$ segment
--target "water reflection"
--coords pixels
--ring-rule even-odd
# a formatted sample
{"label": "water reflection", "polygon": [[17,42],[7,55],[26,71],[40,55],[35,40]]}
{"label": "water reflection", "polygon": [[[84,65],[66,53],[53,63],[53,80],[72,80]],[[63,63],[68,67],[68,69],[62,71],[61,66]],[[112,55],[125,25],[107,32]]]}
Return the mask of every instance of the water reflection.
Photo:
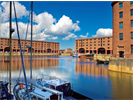
{"label": "water reflection", "polygon": [[[33,70],[36,69],[44,68],[45,66],[45,68],[50,67],[59,67],[59,59],[50,59],[52,58],[48,59],[50,58],[44,59],[43,58],[47,56],[33,56],[32,66]],[[16,71],[20,70],[21,64],[21,57],[19,56],[12,56],[11,67],[12,71]],[[7,71],[10,63],[8,60],[9,57],[5,56],[6,57],[2,56],[1,58],[2,58],[0,61],[0,70],[3,71]],[[28,70],[30,69],[30,56],[24,56],[24,61],[25,69]],[[39,59],[40,57],[42,59]],[[38,59],[36,59],[37,57]]]}
{"label": "water reflection", "polygon": [[[33,56],[33,78],[35,79],[37,74],[44,74],[53,76],[66,80],[70,81],[72,84],[72,88],[77,92],[84,95],[94,99],[102,99],[100,100],[107,99],[133,99],[133,95],[132,97],[133,91],[133,75],[131,74],[120,73],[116,72],[108,71],[108,66],[102,65],[98,65],[91,59],[84,59],[62,56],[57,57],[37,56]],[[12,81],[17,79],[19,74],[19,70],[21,66],[21,60],[20,56],[12,56]],[[3,56],[1,57],[0,58],[0,76],[1,76],[5,77],[9,75],[7,72],[9,66],[9,62],[6,62],[5,59],[8,59]],[[27,77],[30,77],[30,56],[25,56],[24,59]]]}
{"label": "water reflection", "polygon": [[112,88],[112,93],[114,98],[117,99],[127,99],[125,100],[129,99],[133,99],[133,75],[132,74],[122,73],[110,71],[108,72],[109,76],[110,80],[111,78]]}
{"label": "water reflection", "polygon": [[103,65],[98,65],[94,63],[90,63],[95,61],[91,59],[78,59],[79,63],[75,63],[75,72],[78,73],[82,73],[86,75],[90,75],[99,76],[99,75],[104,76],[108,76],[108,68]]}

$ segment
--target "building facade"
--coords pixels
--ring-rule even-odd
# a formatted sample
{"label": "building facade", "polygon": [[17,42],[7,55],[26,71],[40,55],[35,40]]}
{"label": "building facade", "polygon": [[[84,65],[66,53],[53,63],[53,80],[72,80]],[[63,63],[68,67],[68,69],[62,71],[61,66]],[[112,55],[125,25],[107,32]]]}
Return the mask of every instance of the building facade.
{"label": "building facade", "polygon": [[115,1],[111,3],[113,10],[113,56],[116,57],[132,58],[133,56],[133,1],[123,1],[125,2],[121,1]]}
{"label": "building facade", "polygon": [[73,53],[72,49],[71,48],[67,48],[67,53]]}
{"label": "building facade", "polygon": [[75,51],[78,53],[87,53],[92,54],[90,53],[101,54],[112,54],[112,36],[108,37],[96,37],[92,38],[78,39],[75,40]]}
{"label": "building facade", "polygon": [[[59,53],[59,48],[60,44],[57,42],[51,42],[41,41],[37,41],[33,40],[32,43],[32,49],[33,53]],[[9,38],[0,38],[0,52],[9,52],[10,51],[9,44]],[[26,42],[25,51],[24,48],[25,40],[21,40],[20,42],[21,42],[22,51],[24,51],[28,53],[31,51],[31,48],[27,48],[30,47],[31,43],[31,41],[30,40],[26,40]],[[20,52],[19,44],[18,43],[18,39],[12,39],[12,45],[11,43],[12,47],[12,52]]]}
{"label": "building facade", "polygon": [[65,48],[64,50],[59,50],[59,53],[66,53],[66,52]]}

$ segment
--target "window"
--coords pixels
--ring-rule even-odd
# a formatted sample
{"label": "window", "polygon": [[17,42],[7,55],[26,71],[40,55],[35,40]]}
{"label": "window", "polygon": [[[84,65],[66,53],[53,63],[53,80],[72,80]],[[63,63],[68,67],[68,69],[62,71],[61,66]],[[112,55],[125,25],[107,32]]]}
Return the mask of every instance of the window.
{"label": "window", "polygon": [[131,32],[131,39],[133,39],[133,32]]}
{"label": "window", "polygon": [[133,53],[133,45],[131,45],[131,53]]}
{"label": "window", "polygon": [[130,5],[133,5],[133,1],[130,1]]}
{"label": "window", "polygon": [[123,29],[123,22],[120,22],[119,25],[119,29]]}
{"label": "window", "polygon": [[109,43],[108,45],[110,45]]}
{"label": "window", "polygon": [[119,18],[123,18],[123,12],[119,12]]}
{"label": "window", "polygon": [[133,16],[133,9],[131,9],[130,12],[131,16]]}
{"label": "window", "polygon": [[123,7],[123,3],[121,3],[123,2],[119,3],[119,8],[122,8]]}
{"label": "window", "polygon": [[110,47],[107,48],[110,49]]}
{"label": "window", "polygon": [[133,29],[133,20],[131,20],[131,26]]}
{"label": "window", "polygon": [[123,40],[123,33],[120,33],[119,36],[119,40]]}

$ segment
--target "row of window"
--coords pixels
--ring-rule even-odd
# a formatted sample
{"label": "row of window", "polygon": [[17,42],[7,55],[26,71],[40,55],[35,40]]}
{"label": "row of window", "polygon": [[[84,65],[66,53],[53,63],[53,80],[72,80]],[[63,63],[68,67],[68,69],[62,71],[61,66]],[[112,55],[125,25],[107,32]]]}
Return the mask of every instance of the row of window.
{"label": "row of window", "polygon": [[[84,40],[79,40],[79,42],[84,42]],[[95,39],[90,39],[91,42],[93,40],[97,40]],[[78,43],[78,40],[76,40],[76,43]],[[101,40],[101,38],[99,38],[98,39],[99,40]],[[88,41],[89,39],[87,39],[85,40]],[[107,38],[110,39],[110,37]],[[103,39],[104,39],[106,38],[102,38]]]}
{"label": "row of window", "polygon": [[[121,12],[119,12],[119,18],[123,18],[123,11]],[[130,16],[133,16],[133,9],[131,9],[130,12]]]}
{"label": "row of window", "polygon": [[[97,42],[100,43],[102,42],[100,41],[99,41]],[[78,43],[80,44],[85,44],[83,43]],[[76,43],[77,46],[79,44],[77,43]],[[110,42],[109,39],[108,42]],[[96,41],[93,42],[96,43]],[[88,44],[88,42],[85,43]],[[102,41],[103,42],[104,42],[106,41]],[[91,41],[90,43],[92,43]]]}
{"label": "row of window", "polygon": [[[123,2],[120,2],[119,4],[119,8],[122,8],[123,6]],[[130,1],[130,5],[133,5],[133,1]]]}
{"label": "row of window", "polygon": [[[119,29],[123,29],[123,22],[119,22]],[[123,18],[123,12],[119,12],[119,18]],[[119,8],[122,8],[123,7],[123,3],[121,3],[123,2],[119,3]],[[130,10],[130,15],[133,16],[133,9]],[[133,20],[131,20],[131,27],[133,27]],[[130,1],[130,5],[133,5],[133,1]]]}
{"label": "row of window", "polygon": [[[119,29],[123,29],[123,22],[119,22]],[[133,20],[131,20],[131,28],[133,28]]]}
{"label": "row of window", "polygon": [[[119,40],[123,40],[123,33],[119,33]],[[131,32],[131,39],[133,39],[133,32]]]}

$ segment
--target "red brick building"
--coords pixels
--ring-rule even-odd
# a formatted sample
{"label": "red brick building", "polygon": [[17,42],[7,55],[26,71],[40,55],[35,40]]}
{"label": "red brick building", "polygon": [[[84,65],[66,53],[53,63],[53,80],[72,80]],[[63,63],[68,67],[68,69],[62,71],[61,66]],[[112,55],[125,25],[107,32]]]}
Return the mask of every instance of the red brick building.
{"label": "red brick building", "polygon": [[111,3],[113,10],[113,56],[116,57],[132,58],[133,56],[133,1],[123,1],[125,2],[121,1],[115,1]]}
{"label": "red brick building", "polygon": [[[33,53],[59,53],[59,43],[57,42],[51,42],[41,41],[37,41],[33,40],[32,43],[32,47]],[[10,51],[9,44],[9,38],[0,38],[0,52],[9,52]],[[20,52],[19,44],[18,43],[18,39],[12,39],[12,52]],[[21,41],[21,46],[23,51],[28,52],[26,53],[30,52],[30,48],[28,48],[26,47],[31,45],[31,41],[30,40],[26,40],[26,46],[24,51],[24,46],[25,40],[21,40],[20,43]]]}
{"label": "red brick building", "polygon": [[112,36],[108,37],[96,37],[92,38],[78,39],[75,40],[75,51],[79,53],[87,53],[92,54],[90,53],[101,54],[112,54]]}
{"label": "red brick building", "polygon": [[73,53],[72,49],[71,48],[67,48],[67,53]]}
{"label": "red brick building", "polygon": [[59,53],[66,53],[66,52],[65,48],[64,50],[59,50]]}

